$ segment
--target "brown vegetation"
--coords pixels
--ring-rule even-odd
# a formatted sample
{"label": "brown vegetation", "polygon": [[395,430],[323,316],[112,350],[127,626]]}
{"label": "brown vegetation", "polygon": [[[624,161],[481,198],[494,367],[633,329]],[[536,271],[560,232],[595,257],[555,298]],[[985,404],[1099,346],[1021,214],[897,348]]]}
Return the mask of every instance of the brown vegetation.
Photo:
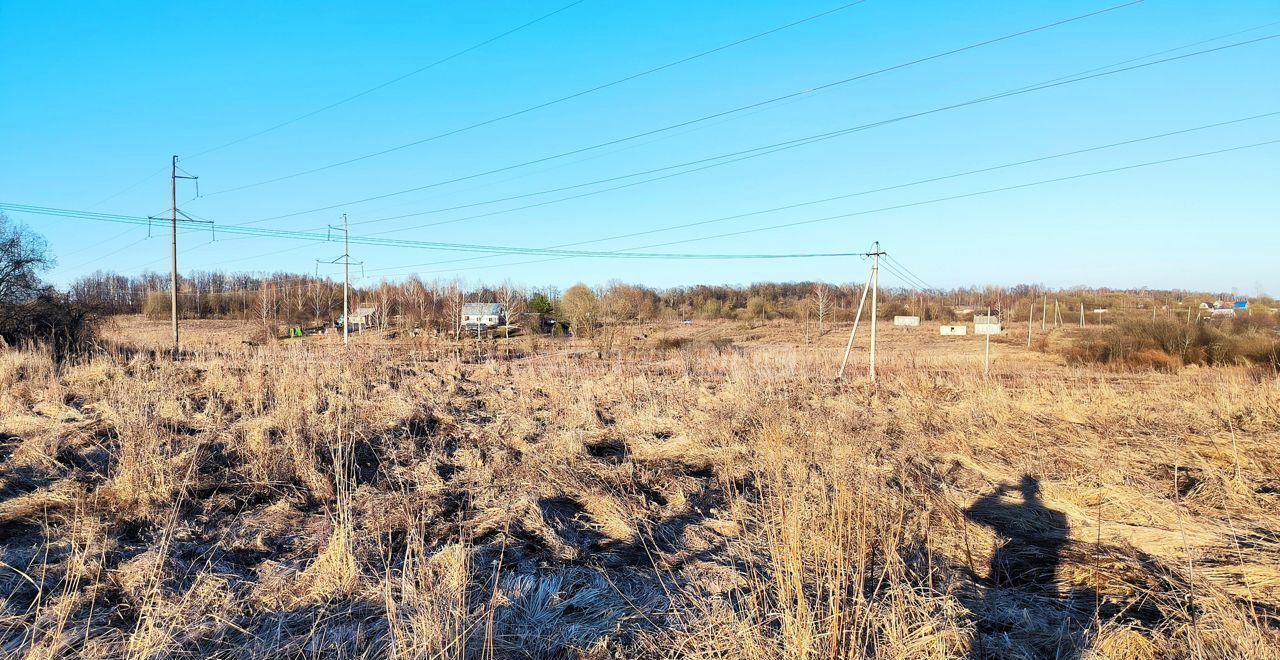
{"label": "brown vegetation", "polygon": [[506,362],[499,350],[479,363],[365,337],[346,354],[329,341],[244,347],[227,326],[179,363],[127,351],[60,366],[38,350],[0,353],[0,594],[0,652],[9,657],[330,657],[363,658],[609,657],[806,658],[859,657],[1269,657],[1280,644],[1280,445],[1280,384],[1229,368],[1135,375],[1061,366],[1001,336],[990,380],[982,379],[977,344],[887,328],[880,385],[832,380],[844,338],[828,333],[813,349],[769,340],[804,334],[792,324],[676,327],[637,335],[646,353],[585,351],[592,344],[558,342]]}
{"label": "brown vegetation", "polygon": [[1275,317],[1262,315],[1191,323],[1166,319],[1150,320],[1126,320],[1114,325],[1094,328],[1061,347],[1060,352],[1070,362],[1076,364],[1098,363],[1120,366],[1175,371],[1184,365],[1217,366],[1265,366],[1273,370],[1280,369],[1280,328]]}

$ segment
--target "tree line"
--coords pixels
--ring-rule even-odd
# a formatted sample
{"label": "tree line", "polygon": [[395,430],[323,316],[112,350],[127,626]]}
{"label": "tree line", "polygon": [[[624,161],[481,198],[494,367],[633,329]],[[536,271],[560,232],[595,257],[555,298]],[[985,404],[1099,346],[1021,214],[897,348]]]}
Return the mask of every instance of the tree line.
{"label": "tree line", "polygon": [[[362,303],[375,304],[383,324],[425,328],[444,333],[459,333],[461,308],[465,302],[501,302],[513,324],[537,316],[559,320],[584,331],[608,323],[728,319],[759,321],[782,318],[813,322],[819,326],[852,320],[862,296],[862,283],[832,284],[812,281],[755,283],[741,286],[701,284],[660,289],[616,281],[592,288],[580,283],[563,291],[555,286],[520,286],[507,281],[497,284],[468,284],[456,279],[425,281],[415,276],[351,288],[351,308]],[[288,273],[229,273],[201,270],[180,278],[178,298],[180,316],[189,318],[254,320],[263,324],[311,324],[332,322],[342,311],[342,284],[331,279]],[[879,291],[879,315],[884,318],[905,314],[938,321],[968,320],[966,310],[1018,315],[1027,313],[1029,302],[1062,301],[1064,316],[1080,307],[1107,309],[1169,307],[1228,297],[1232,294],[1192,293],[1175,291],[1091,289],[1049,290],[1033,284],[1008,287],[973,287],[927,291],[889,287]],[[167,318],[170,312],[168,276],[156,272],[130,276],[101,270],[78,279],[70,285],[70,297],[109,314],[144,314],[156,319]]]}

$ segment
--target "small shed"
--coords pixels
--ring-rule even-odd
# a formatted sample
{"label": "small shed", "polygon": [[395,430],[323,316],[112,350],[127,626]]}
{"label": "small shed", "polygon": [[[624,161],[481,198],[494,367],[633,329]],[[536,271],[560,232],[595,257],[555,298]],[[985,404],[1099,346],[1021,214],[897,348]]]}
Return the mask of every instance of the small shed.
{"label": "small shed", "polygon": [[464,303],[461,313],[461,324],[466,329],[472,331],[497,327],[506,324],[505,310],[500,303]]}
{"label": "small shed", "polygon": [[893,321],[893,325],[897,326],[914,327],[918,327],[920,324],[920,318],[917,316],[894,316]]}
{"label": "small shed", "polygon": [[984,335],[999,334],[1002,330],[1002,326],[998,315],[974,315],[974,335]]}
{"label": "small shed", "polygon": [[940,335],[947,336],[960,336],[967,335],[967,325],[942,325],[940,328]]}
{"label": "small shed", "polygon": [[348,330],[358,332],[376,326],[379,318],[377,305],[370,303],[359,304],[347,317],[340,317],[335,326],[341,330],[345,321],[348,325]]}

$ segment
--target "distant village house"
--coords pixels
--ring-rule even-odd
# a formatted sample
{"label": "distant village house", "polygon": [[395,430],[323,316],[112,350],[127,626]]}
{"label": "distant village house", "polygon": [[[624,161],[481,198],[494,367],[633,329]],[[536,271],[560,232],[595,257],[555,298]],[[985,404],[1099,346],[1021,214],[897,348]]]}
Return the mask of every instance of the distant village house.
{"label": "distant village house", "polygon": [[483,330],[498,327],[506,324],[506,316],[504,306],[499,303],[464,303],[461,313],[461,323],[464,328],[470,331]]}

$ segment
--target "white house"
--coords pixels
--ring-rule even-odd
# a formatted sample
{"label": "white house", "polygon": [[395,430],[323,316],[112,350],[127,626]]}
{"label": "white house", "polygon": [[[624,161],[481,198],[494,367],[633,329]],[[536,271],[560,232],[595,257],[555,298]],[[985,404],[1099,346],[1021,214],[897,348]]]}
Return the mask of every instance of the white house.
{"label": "white house", "polygon": [[506,323],[505,311],[501,303],[464,303],[461,313],[461,324],[466,330],[473,331],[501,326]]}

